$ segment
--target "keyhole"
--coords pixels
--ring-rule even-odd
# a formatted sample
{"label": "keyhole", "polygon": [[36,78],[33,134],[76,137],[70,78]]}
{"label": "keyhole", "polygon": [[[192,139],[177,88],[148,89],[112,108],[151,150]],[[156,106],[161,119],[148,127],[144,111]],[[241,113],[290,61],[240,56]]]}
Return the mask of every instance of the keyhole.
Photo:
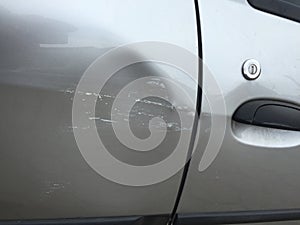
{"label": "keyhole", "polygon": [[253,75],[256,74],[257,70],[257,69],[256,65],[252,64],[249,66],[249,73]]}

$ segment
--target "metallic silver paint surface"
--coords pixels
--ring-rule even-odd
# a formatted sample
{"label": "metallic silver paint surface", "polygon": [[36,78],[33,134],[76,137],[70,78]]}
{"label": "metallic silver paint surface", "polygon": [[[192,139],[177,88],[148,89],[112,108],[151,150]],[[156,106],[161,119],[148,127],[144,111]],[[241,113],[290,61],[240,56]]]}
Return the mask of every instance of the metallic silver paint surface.
{"label": "metallic silver paint surface", "polygon": [[[75,143],[72,124],[72,98],[76,85],[87,67],[97,58],[113,47],[123,44],[139,41],[163,41],[179,45],[197,54],[197,42],[196,25],[193,1],[182,0],[162,1],[118,0],[76,1],[30,0],[26,1],[10,0],[0,0],[0,99],[2,103],[0,111],[0,140],[1,144],[0,157],[0,220],[15,219],[98,217],[132,215],[167,214],[171,212],[181,177],[181,172],[163,183],[146,187],[131,187],[119,185],[103,178],[93,171],[84,160]],[[106,96],[108,101],[113,101],[112,96]]]}
{"label": "metallic silver paint surface", "polygon": [[[288,20],[255,10],[249,6],[246,0],[203,0],[199,2],[200,7],[204,62],[210,69],[218,81],[226,99],[228,125],[221,151],[215,161],[203,174],[198,171],[198,166],[201,156],[201,145],[197,151],[192,161],[180,208],[179,213],[230,211],[235,210],[263,210],[294,208],[300,208],[299,190],[300,186],[299,175],[300,145],[287,147],[290,143],[285,143],[281,148],[261,147],[259,142],[245,145],[234,136],[231,124],[234,111],[243,103],[251,99],[262,98],[278,99],[300,104],[300,79],[299,75],[300,71],[300,24]],[[260,77],[254,81],[246,81],[241,73],[241,65],[248,58],[255,58],[260,62],[263,69]],[[202,128],[208,119],[206,113],[207,106],[204,104],[201,124]],[[208,135],[204,127],[200,134],[203,143]],[[207,85],[204,78],[204,87]]]}

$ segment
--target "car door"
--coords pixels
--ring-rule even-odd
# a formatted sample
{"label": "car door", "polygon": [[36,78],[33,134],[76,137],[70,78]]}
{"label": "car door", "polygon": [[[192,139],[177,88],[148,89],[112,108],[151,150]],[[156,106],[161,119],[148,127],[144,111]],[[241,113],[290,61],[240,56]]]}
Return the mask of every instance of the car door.
{"label": "car door", "polygon": [[[197,56],[198,50],[197,25],[194,2],[189,0],[144,1],[134,0],[67,1],[37,0],[20,1],[16,0],[0,0],[0,97],[2,104],[0,111],[1,117],[0,127],[1,152],[0,175],[1,179],[0,192],[0,221],[10,221],[49,219],[58,220],[58,224],[72,223],[73,220],[59,220],[68,218],[82,218],[81,222],[85,224],[118,224],[146,223],[142,216],[159,216],[156,222],[161,222],[168,218],[173,208],[182,175],[182,168],[158,182],[148,182],[149,174],[142,173],[140,167],[155,163],[171,154],[173,141],[164,142],[164,146],[158,149],[158,155],[150,153],[146,156],[129,149],[128,153],[121,152],[126,149],[113,135],[111,126],[117,126],[122,130],[129,122],[119,109],[129,105],[129,95],[118,97],[118,92],[131,81],[143,77],[148,73],[155,74],[158,78],[150,80],[145,89],[183,97],[171,88],[166,91],[163,81],[158,80],[161,72],[168,76],[182,76],[158,65],[140,64],[116,72],[117,76],[111,79],[101,92],[93,92],[77,88],[83,77],[99,65],[102,56],[111,57],[116,47],[138,42],[162,42],[182,47]],[[166,117],[170,116],[167,126],[168,133],[173,139],[178,139],[178,129],[172,118],[178,116],[169,103],[146,100],[132,112],[131,127],[138,138],[146,139],[149,132],[148,121],[162,112]],[[111,163],[88,153],[93,141],[81,142],[82,138],[89,135],[94,128],[105,141],[103,146],[111,149],[110,155],[118,155],[118,160],[128,164],[133,164],[136,174],[147,180],[141,184],[132,182],[117,168],[106,172],[120,175],[118,180],[102,174],[97,166],[102,169],[110,168]],[[87,124],[82,124],[75,119],[77,110]],[[136,55],[129,51],[115,63]],[[115,60],[111,60],[95,72],[101,74],[109,63],[113,64]],[[87,110],[85,103],[99,102]],[[119,101],[121,108],[113,108],[113,101]],[[131,89],[131,96],[136,96],[138,90]],[[165,171],[157,171],[154,177]],[[96,107],[96,116],[91,113]],[[123,135],[127,135],[127,131],[121,131]],[[160,120],[157,126],[160,131]],[[182,109],[188,111],[186,105]],[[88,220],[85,218],[101,218]],[[93,80],[89,85],[94,86]],[[139,107],[145,111],[138,111]],[[78,104],[73,103],[79,99]]]}
{"label": "car door", "polygon": [[[262,222],[270,220],[278,219],[299,218],[299,211],[295,210],[300,207],[299,190],[300,186],[299,177],[300,142],[299,133],[299,99],[300,47],[299,1],[286,0],[282,1],[228,0],[221,1],[215,0],[199,1],[203,52],[203,63],[217,81],[222,93],[226,108],[222,113],[215,112],[209,109],[209,101],[203,101],[203,110],[201,115],[199,144],[193,156],[180,206],[178,211],[182,216],[182,224],[195,224],[203,219],[208,223],[215,221],[227,223],[234,222]],[[219,149],[205,149],[211,132],[211,122],[213,117],[222,117],[227,124],[226,129],[222,130],[222,123],[218,130],[224,133],[222,143]],[[203,73],[203,87],[209,90],[208,73]],[[185,217],[186,212],[192,214]]]}

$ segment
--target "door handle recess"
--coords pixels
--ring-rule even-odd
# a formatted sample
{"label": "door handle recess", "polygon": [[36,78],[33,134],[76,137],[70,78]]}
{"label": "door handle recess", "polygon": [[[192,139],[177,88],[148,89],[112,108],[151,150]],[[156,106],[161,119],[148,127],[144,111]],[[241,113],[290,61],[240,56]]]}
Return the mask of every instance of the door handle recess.
{"label": "door handle recess", "polygon": [[290,130],[295,131],[300,131],[300,106],[296,105],[297,104],[290,103],[274,100],[251,100],[241,105],[236,111],[233,116],[233,120],[240,123],[278,129]]}

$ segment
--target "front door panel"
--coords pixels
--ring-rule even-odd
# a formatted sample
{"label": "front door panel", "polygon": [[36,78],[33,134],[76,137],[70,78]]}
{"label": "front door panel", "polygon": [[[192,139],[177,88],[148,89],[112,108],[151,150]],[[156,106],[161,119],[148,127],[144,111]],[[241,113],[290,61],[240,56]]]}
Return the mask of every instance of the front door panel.
{"label": "front door panel", "polygon": [[[299,131],[271,128],[237,122],[234,122],[232,118],[236,110],[243,104],[251,100],[269,100],[291,104],[299,105],[300,66],[300,26],[298,22],[260,11],[254,8],[245,0],[213,0],[207,1],[199,1],[200,8],[204,63],[215,77],[223,93],[227,112],[222,115],[212,115],[216,116],[223,116],[227,121],[227,126],[224,136],[224,140],[219,153],[211,166],[199,173],[199,163],[202,157],[204,149],[201,145],[206,142],[209,135],[209,129],[204,129],[210,118],[209,106],[204,104],[201,119],[200,145],[193,157],[179,212],[184,213],[197,213],[206,212],[287,209],[300,207],[299,191],[300,187],[299,176],[300,144]],[[249,59],[255,59],[261,65],[261,74],[256,80],[246,80],[242,73],[243,63]],[[265,112],[270,114],[264,120],[270,120],[280,111],[273,111],[265,107]],[[280,112],[275,119],[290,119]],[[207,78],[204,73],[204,87],[208,88]]]}

